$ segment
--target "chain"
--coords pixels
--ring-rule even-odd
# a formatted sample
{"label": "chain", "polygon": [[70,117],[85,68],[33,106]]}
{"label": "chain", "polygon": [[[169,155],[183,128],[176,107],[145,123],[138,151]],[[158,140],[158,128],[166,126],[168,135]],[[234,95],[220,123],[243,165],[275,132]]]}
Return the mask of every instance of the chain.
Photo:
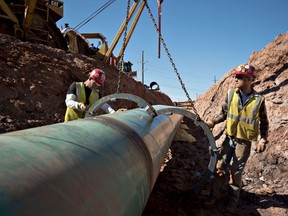
{"label": "chain", "polygon": [[[123,48],[123,52],[120,59],[118,66],[119,73],[118,74],[117,92],[115,93],[119,93],[120,91],[121,73],[122,75],[124,64],[124,54],[126,47],[125,42],[126,44],[127,34],[128,22],[130,7],[130,0],[128,0],[126,14],[125,23],[124,34],[122,48]],[[120,67],[122,68],[119,68]]]}
{"label": "chain", "polygon": [[202,120],[197,112],[197,111],[191,98],[190,97],[182,80],[174,62],[168,49],[160,32],[155,20],[151,11],[148,5],[147,0],[144,0],[148,11],[154,25],[160,38],[162,44],[169,59],[176,74],[184,92],[185,92],[187,98],[191,105],[191,107],[194,112],[195,113],[198,120]]}

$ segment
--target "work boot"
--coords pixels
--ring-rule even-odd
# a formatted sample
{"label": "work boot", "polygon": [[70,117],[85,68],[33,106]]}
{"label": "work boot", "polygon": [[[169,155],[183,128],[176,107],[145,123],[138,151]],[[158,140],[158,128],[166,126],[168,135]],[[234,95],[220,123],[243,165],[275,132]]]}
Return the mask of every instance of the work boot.
{"label": "work boot", "polygon": [[235,212],[237,208],[237,203],[238,205],[237,201],[230,200],[226,206],[224,208],[224,212],[223,210],[224,215],[233,215]]}
{"label": "work boot", "polygon": [[217,204],[218,200],[215,196],[212,196],[209,200],[204,203],[205,206],[209,208],[213,207]]}

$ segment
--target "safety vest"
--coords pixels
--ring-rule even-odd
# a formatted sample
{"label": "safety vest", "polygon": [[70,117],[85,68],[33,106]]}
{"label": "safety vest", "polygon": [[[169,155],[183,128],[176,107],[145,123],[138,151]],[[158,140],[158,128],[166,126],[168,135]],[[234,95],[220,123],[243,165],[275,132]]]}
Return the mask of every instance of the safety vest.
{"label": "safety vest", "polygon": [[254,93],[252,97],[247,101],[242,108],[239,107],[239,103],[241,104],[240,100],[241,100],[237,89],[230,89],[228,92],[228,110],[226,124],[226,134],[229,136],[233,136],[240,139],[251,141],[256,141],[258,137],[259,133],[259,110],[261,105],[264,100],[264,97],[258,94]]}
{"label": "safety vest", "polygon": [[[65,122],[73,120],[80,118],[84,118],[86,112],[68,107],[67,107],[64,120]],[[76,90],[77,102],[79,102],[86,103],[86,99],[85,86],[83,82],[76,82]],[[93,103],[99,99],[99,91],[95,89],[93,89],[89,97],[89,102],[88,106],[92,105]]]}

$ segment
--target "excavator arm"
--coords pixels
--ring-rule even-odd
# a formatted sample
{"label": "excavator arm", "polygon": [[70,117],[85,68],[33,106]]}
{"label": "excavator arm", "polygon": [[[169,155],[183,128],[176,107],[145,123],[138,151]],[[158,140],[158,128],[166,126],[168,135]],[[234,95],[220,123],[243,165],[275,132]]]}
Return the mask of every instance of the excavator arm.
{"label": "excavator arm", "polygon": [[25,3],[25,10],[23,22],[23,26],[24,32],[27,32],[29,29],[32,23],[34,15],[35,8],[37,3],[37,0],[26,0]]}
{"label": "excavator arm", "polygon": [[[122,23],[122,24],[113,40],[109,49],[105,55],[107,60],[108,59],[109,59],[112,54],[112,53],[116,46],[125,29],[126,22],[129,22],[131,18],[135,12],[140,1],[134,1],[134,2],[130,10],[127,18],[128,20],[125,19]],[[116,58],[116,62],[117,64],[119,62],[119,58],[123,55],[124,50],[128,44],[131,37],[133,33],[141,15],[145,5],[145,0],[143,0],[141,3],[139,8],[138,9],[135,17],[129,31],[128,31],[126,39],[124,43],[124,44],[119,52],[117,57]]]}

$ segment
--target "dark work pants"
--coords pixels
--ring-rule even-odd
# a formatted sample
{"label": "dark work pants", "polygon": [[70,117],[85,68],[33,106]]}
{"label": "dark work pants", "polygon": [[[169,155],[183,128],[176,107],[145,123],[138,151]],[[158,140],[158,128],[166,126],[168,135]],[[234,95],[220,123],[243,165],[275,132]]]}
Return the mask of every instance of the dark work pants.
{"label": "dark work pants", "polygon": [[251,146],[251,142],[239,139],[231,139],[227,136],[222,144],[220,156],[218,164],[218,168],[220,167],[226,174],[222,176],[218,176],[216,173],[213,189],[213,195],[217,198],[219,198],[222,192],[224,184],[226,179],[232,178],[229,183],[229,187],[230,197],[233,201],[238,202],[240,194],[242,181],[242,176],[243,170],[248,159],[250,155]]}

